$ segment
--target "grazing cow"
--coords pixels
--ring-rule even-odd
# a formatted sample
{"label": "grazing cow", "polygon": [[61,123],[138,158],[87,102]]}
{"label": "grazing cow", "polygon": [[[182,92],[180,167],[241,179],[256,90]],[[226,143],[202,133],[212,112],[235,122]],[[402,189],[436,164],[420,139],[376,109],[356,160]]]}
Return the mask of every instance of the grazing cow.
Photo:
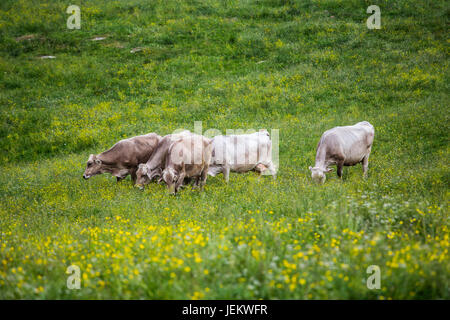
{"label": "grazing cow", "polygon": [[181,138],[182,136],[191,134],[191,131],[186,130],[176,134],[170,134],[165,136],[161,138],[154,152],[149,159],[145,162],[139,164],[138,169],[136,173],[137,178],[136,181],[136,186],[143,190],[145,185],[151,182],[154,178],[162,176],[162,171],[165,166],[167,153],[171,144]]}
{"label": "grazing cow", "polygon": [[166,182],[170,193],[176,194],[182,185],[185,178],[195,178],[196,180],[194,186],[198,186],[202,189],[206,182],[209,164],[211,159],[212,145],[212,140],[200,135],[192,134],[183,136],[178,140],[172,143],[167,154],[165,168],[162,175],[162,179]]}
{"label": "grazing cow", "polygon": [[352,166],[362,162],[364,176],[367,177],[368,161],[374,137],[374,128],[368,121],[363,121],[351,126],[336,127],[325,132],[318,143],[314,167],[308,167],[311,171],[313,180],[324,183],[326,179],[325,173],[332,171],[329,165],[337,165],[337,176],[342,178],[342,174],[343,166]]}
{"label": "grazing cow", "polygon": [[136,179],[136,173],[139,164],[148,161],[162,137],[154,133],[150,133],[148,134],[134,137],[122,140],[118,142],[110,149],[97,155],[91,154],[89,157],[83,177],[84,179],[88,179],[93,176],[104,173],[109,173],[117,178],[117,181],[120,181],[130,174],[134,183]]}
{"label": "grazing cow", "polygon": [[262,173],[268,169],[274,178],[276,174],[275,167],[272,162],[271,149],[271,140],[268,132],[265,129],[258,132],[250,134],[219,136],[213,137],[212,148],[213,148],[210,166],[207,174],[214,176],[221,172],[228,183],[230,171],[237,172],[246,172],[252,170]]}

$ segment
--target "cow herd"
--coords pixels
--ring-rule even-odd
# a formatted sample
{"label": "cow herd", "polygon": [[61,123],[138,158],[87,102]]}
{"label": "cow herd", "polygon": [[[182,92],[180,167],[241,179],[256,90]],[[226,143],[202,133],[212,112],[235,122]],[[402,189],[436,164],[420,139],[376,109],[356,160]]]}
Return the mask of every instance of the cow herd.
{"label": "cow herd", "polygon": [[[262,174],[271,174],[275,179],[276,169],[272,159],[272,142],[267,130],[263,129],[251,134],[229,135],[219,135],[211,139],[187,130],[161,137],[155,133],[151,133],[122,140],[116,143],[112,148],[97,155],[90,154],[83,177],[87,179],[97,174],[110,173],[119,181],[130,175],[134,185],[142,189],[152,181],[165,182],[171,194],[175,194],[184,186],[193,181],[193,188],[198,187],[203,190],[208,175],[215,176],[221,172],[228,183],[230,171],[239,172],[257,171]],[[374,137],[374,128],[369,122],[364,121],[351,126],[336,127],[327,131],[322,135],[317,148],[315,166],[309,167],[313,180],[323,183],[325,179],[325,173],[330,172],[329,165],[336,165],[338,177],[342,177],[343,166],[352,166],[362,162],[364,175],[367,176],[368,161]]]}
{"label": "cow herd", "polygon": [[251,134],[217,136],[211,139],[204,136],[186,130],[181,132],[167,135],[162,137],[154,133],[134,137],[117,142],[112,148],[97,155],[90,154],[83,178],[88,179],[96,174],[109,173],[119,181],[130,175],[134,184],[141,189],[147,184],[154,180],[160,182],[165,181],[171,194],[175,194],[186,184],[193,181],[193,186],[202,189],[206,182],[208,174],[212,176],[223,173],[225,179],[228,183],[230,171],[239,172],[257,171],[261,173],[267,171],[275,177],[276,171],[272,159],[272,145],[268,131],[264,129]]}

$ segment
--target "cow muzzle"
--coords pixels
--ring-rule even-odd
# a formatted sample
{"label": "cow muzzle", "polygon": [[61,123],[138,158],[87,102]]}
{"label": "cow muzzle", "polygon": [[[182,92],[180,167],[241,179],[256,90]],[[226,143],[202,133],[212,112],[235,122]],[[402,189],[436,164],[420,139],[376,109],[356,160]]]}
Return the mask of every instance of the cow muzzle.
{"label": "cow muzzle", "polygon": [[174,195],[175,197],[176,193],[176,190],[175,185],[170,185],[168,189],[168,191],[170,195]]}
{"label": "cow muzzle", "polygon": [[90,175],[85,175],[84,173],[83,178],[86,180],[90,178]]}

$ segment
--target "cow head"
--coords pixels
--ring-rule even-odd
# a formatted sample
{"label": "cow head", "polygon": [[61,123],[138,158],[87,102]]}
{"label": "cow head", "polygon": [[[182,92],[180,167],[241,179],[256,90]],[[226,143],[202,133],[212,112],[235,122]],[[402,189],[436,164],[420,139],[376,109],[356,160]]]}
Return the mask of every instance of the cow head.
{"label": "cow head", "polygon": [[135,186],[140,187],[138,188],[142,189],[156,177],[161,177],[162,173],[162,172],[161,168],[150,169],[148,165],[141,163],[143,164],[139,164],[138,169],[136,172],[136,182]]}
{"label": "cow head", "polygon": [[83,175],[83,179],[88,179],[93,176],[99,174],[103,173],[102,167],[102,161],[95,156],[97,155],[91,154],[88,159],[85,171]]}
{"label": "cow head", "polygon": [[323,169],[319,167],[311,167],[310,165],[309,169],[311,172],[311,176],[314,181],[320,183],[324,183],[326,179],[326,177],[325,173],[331,172],[333,170],[330,168]]}
{"label": "cow head", "polygon": [[177,181],[178,179],[178,175],[176,171],[172,168],[166,168],[162,173],[162,178],[163,180],[167,185],[170,193],[175,195],[177,191],[176,188]]}
{"label": "cow head", "polygon": [[135,186],[140,187],[138,188],[143,189],[145,185],[149,183],[151,180],[148,175],[149,171],[147,164],[141,163],[140,165],[139,163],[138,169],[136,172],[136,181]]}

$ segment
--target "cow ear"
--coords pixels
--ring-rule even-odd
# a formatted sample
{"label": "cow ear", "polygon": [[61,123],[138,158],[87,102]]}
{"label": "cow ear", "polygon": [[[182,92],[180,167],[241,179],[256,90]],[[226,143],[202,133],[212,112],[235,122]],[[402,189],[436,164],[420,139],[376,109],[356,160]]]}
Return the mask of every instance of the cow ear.
{"label": "cow ear", "polygon": [[89,159],[88,157],[88,161],[94,161],[95,157],[95,155],[94,154],[90,154]]}
{"label": "cow ear", "polygon": [[148,172],[148,167],[144,164],[139,164],[138,169],[142,170],[142,174],[146,175]]}
{"label": "cow ear", "polygon": [[95,163],[97,164],[101,164],[103,162],[99,159],[95,159]]}

